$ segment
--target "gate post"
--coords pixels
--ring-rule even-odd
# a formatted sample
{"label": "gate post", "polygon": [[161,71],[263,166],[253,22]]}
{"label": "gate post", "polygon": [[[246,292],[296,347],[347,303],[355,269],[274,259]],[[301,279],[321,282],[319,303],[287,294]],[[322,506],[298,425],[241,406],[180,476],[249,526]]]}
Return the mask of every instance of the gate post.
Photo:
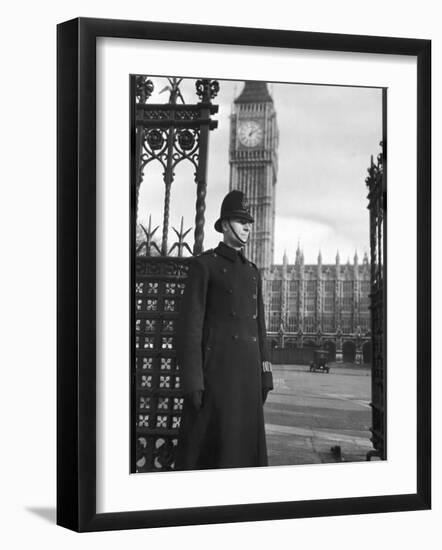
{"label": "gate post", "polygon": [[195,176],[197,187],[196,214],[195,221],[194,243],[193,255],[200,254],[203,250],[205,216],[205,202],[207,183],[207,163],[209,139],[209,131],[215,127],[211,124],[210,116],[214,111],[214,107],[210,102],[217,94],[219,90],[219,85],[217,81],[205,80],[197,80],[196,84],[197,94],[201,100],[201,120],[206,121],[201,124],[200,132],[199,151],[199,161]]}
{"label": "gate post", "polygon": [[369,190],[368,196],[370,216],[370,243],[371,265],[371,296],[372,352],[372,425],[371,429],[372,435],[371,439],[374,449],[367,454],[367,460],[376,455],[385,460],[387,454],[386,421],[386,381],[385,334],[386,328],[385,324],[386,312],[384,301],[384,248],[386,244],[385,231],[385,215],[386,179],[385,162],[386,156],[385,143],[381,141],[382,152],[378,155],[376,164],[371,160],[371,164],[368,170],[369,175],[366,179],[366,183]]}
{"label": "gate post", "polygon": [[[147,239],[137,246],[132,246],[132,256],[131,323],[133,330],[131,338],[131,453],[130,466],[131,472],[173,470],[183,404],[179,366],[176,360],[176,323],[189,267],[189,258],[182,257],[185,250],[191,255],[203,252],[205,199],[207,182],[207,164],[209,132],[217,127],[217,122],[210,117],[219,110],[211,101],[220,89],[217,81],[196,80],[196,93],[200,99],[199,103],[186,104],[179,88],[182,79],[168,78],[169,101],[162,104],[152,104],[148,102],[154,88],[153,81],[148,77],[134,74],[131,78],[132,144],[132,189],[135,200],[132,207],[132,223],[137,223],[138,195],[146,167],[153,162],[159,163],[163,169],[160,181],[148,183],[165,186],[163,212],[150,212],[148,229],[141,227]],[[169,227],[169,209],[176,167],[182,162],[193,164],[196,187],[196,208],[194,242],[192,248],[184,241],[191,229],[185,229],[183,217],[179,229]],[[162,225],[161,247],[151,240],[155,232]],[[176,242],[168,243],[170,228],[176,233]]]}

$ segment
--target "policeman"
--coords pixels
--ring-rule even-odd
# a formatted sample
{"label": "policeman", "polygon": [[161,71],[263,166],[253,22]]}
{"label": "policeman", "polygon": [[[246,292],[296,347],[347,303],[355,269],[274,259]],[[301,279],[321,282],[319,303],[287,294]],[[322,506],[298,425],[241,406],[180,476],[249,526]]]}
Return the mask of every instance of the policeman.
{"label": "policeman", "polygon": [[181,371],[182,384],[185,397],[175,469],[195,469],[264,466],[268,464],[264,426],[263,405],[269,390],[273,389],[271,368],[266,341],[261,279],[256,265],[245,258],[242,250],[248,240],[254,220],[250,214],[245,196],[241,191],[235,190],[227,194],[222,203],[220,216],[215,225],[215,230],[223,234],[223,240],[215,249],[207,251],[193,259],[181,305],[177,334],[177,358]]}

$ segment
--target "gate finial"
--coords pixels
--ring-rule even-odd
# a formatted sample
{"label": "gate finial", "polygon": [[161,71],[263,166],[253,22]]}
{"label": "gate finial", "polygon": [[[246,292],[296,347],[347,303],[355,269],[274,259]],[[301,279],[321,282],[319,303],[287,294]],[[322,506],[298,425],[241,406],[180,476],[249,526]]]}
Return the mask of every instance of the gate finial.
{"label": "gate finial", "polygon": [[170,250],[168,254],[170,255],[176,247],[178,250],[178,257],[183,257],[183,250],[186,249],[192,254],[192,252],[188,244],[184,240],[187,235],[191,230],[193,228],[190,228],[186,231],[184,231],[184,219],[185,218],[181,217],[180,231],[178,231],[174,228],[172,228],[175,232],[178,238],[178,241],[174,243]]}

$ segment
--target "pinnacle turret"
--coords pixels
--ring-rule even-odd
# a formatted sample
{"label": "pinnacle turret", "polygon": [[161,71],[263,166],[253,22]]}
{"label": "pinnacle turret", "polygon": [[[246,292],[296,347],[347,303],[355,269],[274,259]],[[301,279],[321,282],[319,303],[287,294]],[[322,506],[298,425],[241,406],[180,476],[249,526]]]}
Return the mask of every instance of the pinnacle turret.
{"label": "pinnacle turret", "polygon": [[301,254],[300,243],[298,239],[298,244],[297,246],[295,260],[295,264],[299,264],[300,262]]}

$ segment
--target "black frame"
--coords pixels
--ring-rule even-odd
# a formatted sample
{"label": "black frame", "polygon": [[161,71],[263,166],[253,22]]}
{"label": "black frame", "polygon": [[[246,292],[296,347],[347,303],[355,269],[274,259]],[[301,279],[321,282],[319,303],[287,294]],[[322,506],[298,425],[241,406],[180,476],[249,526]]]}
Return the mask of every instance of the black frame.
{"label": "black frame", "polygon": [[[333,34],[261,29],[80,18],[58,24],[57,99],[57,175],[58,185],[57,208],[57,415],[57,523],[76,532],[280,519],[430,509],[431,502],[431,233],[431,40]],[[412,494],[218,506],[108,513],[96,514],[96,266],[96,241],[90,237],[96,234],[96,37],[109,37],[292,48],[332,51],[405,55],[417,57],[417,356],[417,492]]]}

